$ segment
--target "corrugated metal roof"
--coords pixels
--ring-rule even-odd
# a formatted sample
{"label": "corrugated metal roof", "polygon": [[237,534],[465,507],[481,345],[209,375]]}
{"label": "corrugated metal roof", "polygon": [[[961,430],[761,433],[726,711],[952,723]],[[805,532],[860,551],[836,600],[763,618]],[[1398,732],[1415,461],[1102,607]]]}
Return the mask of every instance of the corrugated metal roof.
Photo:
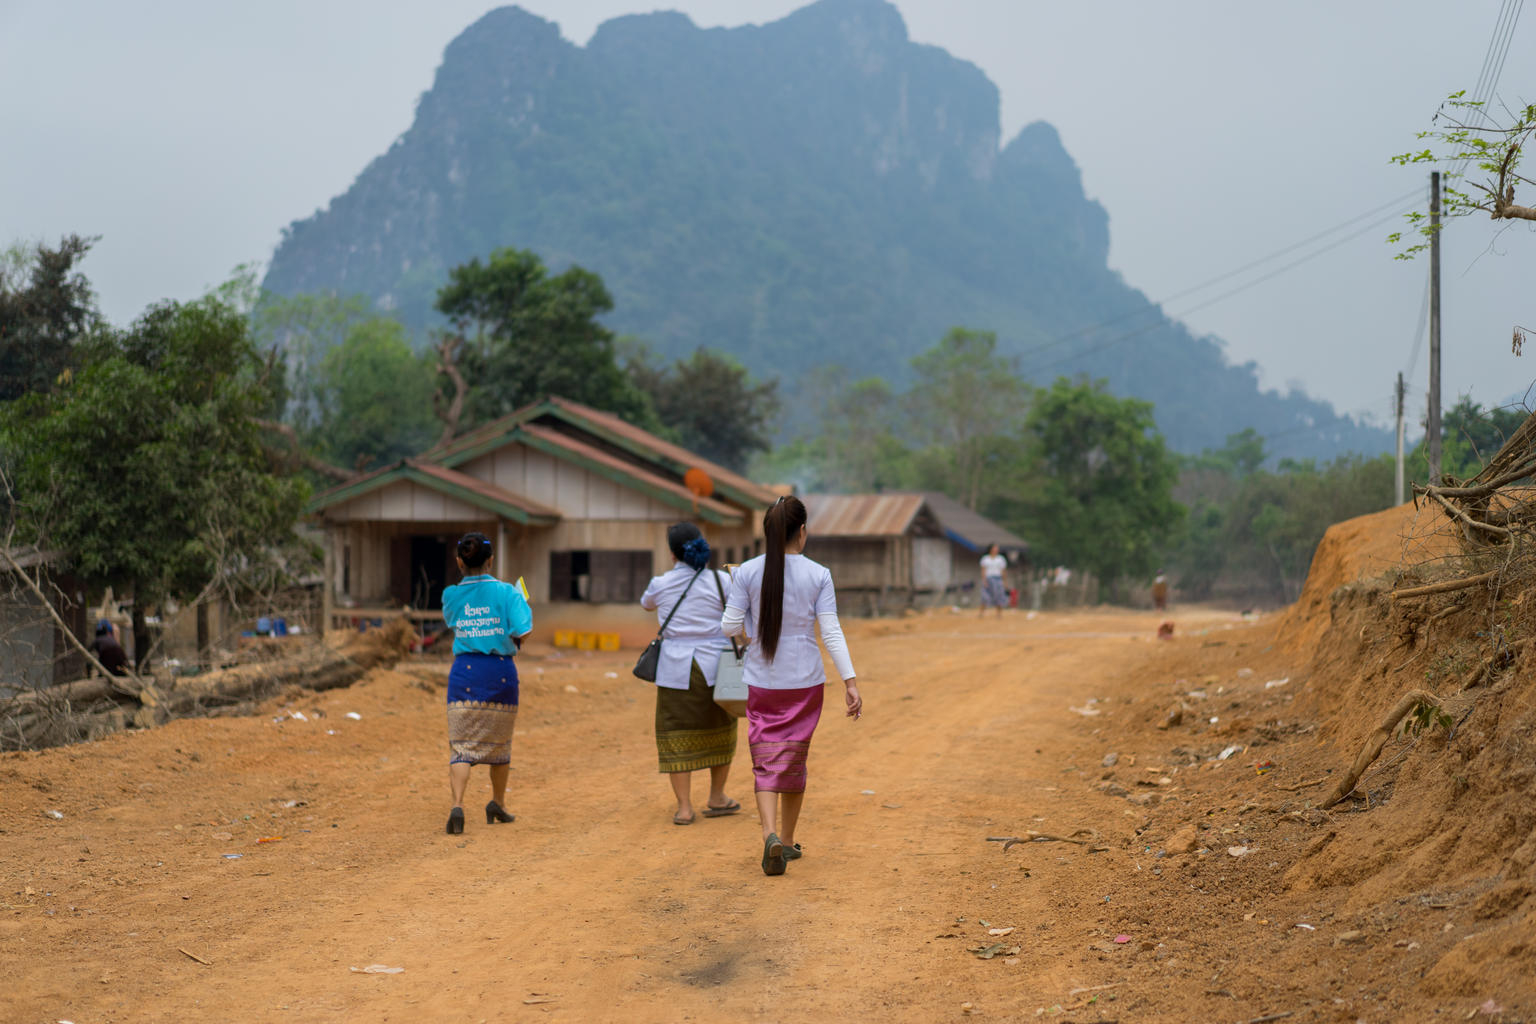
{"label": "corrugated metal roof", "polygon": [[921,494],[946,535],[961,545],[978,552],[984,551],[994,542],[1001,547],[1027,550],[1029,546],[1027,542],[1000,525],[975,512],[941,492],[926,492]]}
{"label": "corrugated metal roof", "polygon": [[896,494],[843,495],[813,494],[801,497],[807,508],[809,534],[822,537],[876,537],[899,536],[906,532],[926,504],[923,494]]}

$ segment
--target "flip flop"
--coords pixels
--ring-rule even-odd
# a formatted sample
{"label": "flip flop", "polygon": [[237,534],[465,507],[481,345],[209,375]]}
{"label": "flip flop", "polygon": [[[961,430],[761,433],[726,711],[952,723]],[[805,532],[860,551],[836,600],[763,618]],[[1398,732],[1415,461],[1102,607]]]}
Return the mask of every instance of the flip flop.
{"label": "flip flop", "polygon": [[717,807],[707,805],[703,812],[704,816],[711,818],[730,815],[738,813],[742,809],[742,805],[738,801],[732,800],[728,804]]}
{"label": "flip flop", "polygon": [[693,824],[695,822],[697,815],[686,819],[683,819],[675,815],[674,816],[671,822],[675,825],[680,826],[685,826]]}
{"label": "flip flop", "polygon": [[786,866],[785,850],[781,842],[776,834],[770,834],[765,841],[762,863],[762,868],[765,874],[771,876],[784,875]]}

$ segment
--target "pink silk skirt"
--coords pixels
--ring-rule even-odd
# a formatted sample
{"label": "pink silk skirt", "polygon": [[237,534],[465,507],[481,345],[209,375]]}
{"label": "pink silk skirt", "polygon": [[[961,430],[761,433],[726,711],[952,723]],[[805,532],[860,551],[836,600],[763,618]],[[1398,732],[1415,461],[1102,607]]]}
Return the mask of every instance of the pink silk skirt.
{"label": "pink silk skirt", "polygon": [[753,768],[755,791],[801,793],[806,789],[808,749],[822,711],[824,685],[809,688],[784,690],[749,687],[746,705],[749,745]]}

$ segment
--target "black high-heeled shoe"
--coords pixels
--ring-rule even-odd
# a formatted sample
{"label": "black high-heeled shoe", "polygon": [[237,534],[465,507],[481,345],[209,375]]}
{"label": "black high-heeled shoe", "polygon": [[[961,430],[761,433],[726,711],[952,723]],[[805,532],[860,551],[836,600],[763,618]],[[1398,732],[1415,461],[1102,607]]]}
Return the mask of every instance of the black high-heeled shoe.
{"label": "black high-heeled shoe", "polygon": [[508,813],[497,801],[491,800],[485,808],[487,824],[504,823],[510,823],[515,821],[515,815]]}
{"label": "black high-heeled shoe", "polygon": [[446,825],[446,833],[452,835],[463,834],[465,819],[462,807],[454,807],[451,812]]}

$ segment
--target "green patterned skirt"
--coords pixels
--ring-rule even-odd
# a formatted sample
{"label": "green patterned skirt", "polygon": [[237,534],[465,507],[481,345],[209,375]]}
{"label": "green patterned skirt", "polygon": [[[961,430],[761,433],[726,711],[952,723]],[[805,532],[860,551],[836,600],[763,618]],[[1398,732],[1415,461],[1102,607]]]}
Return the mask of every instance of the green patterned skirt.
{"label": "green patterned skirt", "polygon": [[688,690],[681,690],[658,686],[655,721],[659,771],[663,773],[685,772],[729,764],[733,758],[737,742],[737,720],[717,704],[696,660],[692,665]]}

